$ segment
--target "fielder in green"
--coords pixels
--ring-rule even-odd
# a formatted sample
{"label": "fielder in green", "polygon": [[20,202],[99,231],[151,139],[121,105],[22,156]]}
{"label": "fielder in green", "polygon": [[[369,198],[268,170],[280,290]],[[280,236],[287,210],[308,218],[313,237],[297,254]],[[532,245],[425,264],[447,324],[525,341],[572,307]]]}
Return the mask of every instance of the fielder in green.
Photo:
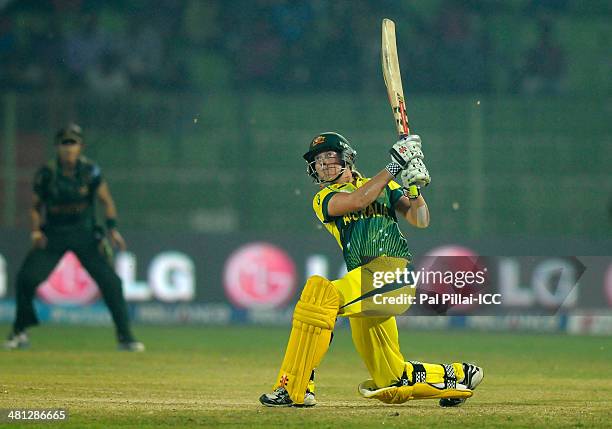
{"label": "fielder in green", "polygon": [[377,285],[372,281],[379,274],[386,274],[411,267],[412,258],[407,242],[398,226],[398,218],[402,218],[412,225],[423,229],[429,225],[429,211],[419,188],[429,185],[430,177],[424,163],[420,137],[416,135],[407,136],[394,144],[391,150],[392,162],[371,178],[365,178],[355,168],[356,152],[345,138],[337,133],[327,132],[314,137],[305,156],[308,174],[320,187],[313,200],[313,209],[320,222],[335,239],[343,253],[348,273],[340,279],[330,280],[320,276],[310,276],[294,309],[292,327],[285,354],[271,392],[261,395],[260,402],[268,407],[315,406],[314,371],[327,352],[337,317],[349,317],[353,342],[371,377],[359,385],[358,391],[364,398],[380,400],[385,403],[398,404],[414,399],[438,399],[441,407],[455,407],[464,403],[483,378],[483,369],[471,363],[456,362],[441,364],[406,360],[400,348],[398,331],[395,316],[405,312],[410,305],[380,305],[375,297],[394,298],[403,290],[414,294],[416,284],[399,285],[393,282]]}
{"label": "fielder in green", "polygon": [[123,250],[127,245],[117,229],[116,208],[107,184],[96,164],[82,155],[83,139],[81,127],[75,124],[70,124],[58,131],[55,137],[57,156],[37,171],[34,182],[30,215],[32,248],[27,255],[17,275],[16,288],[16,314],[12,329],[5,344],[6,349],[26,348],[30,345],[26,329],[39,323],[33,304],[36,289],[49,275],[65,253],[72,251],[97,284],[115,325],[119,351],[144,351],[144,345],[135,339],[130,328],[127,307],[123,294],[121,281],[112,267],[112,251],[103,229],[96,225],[95,202],[99,201],[104,209],[108,238],[113,245]]}

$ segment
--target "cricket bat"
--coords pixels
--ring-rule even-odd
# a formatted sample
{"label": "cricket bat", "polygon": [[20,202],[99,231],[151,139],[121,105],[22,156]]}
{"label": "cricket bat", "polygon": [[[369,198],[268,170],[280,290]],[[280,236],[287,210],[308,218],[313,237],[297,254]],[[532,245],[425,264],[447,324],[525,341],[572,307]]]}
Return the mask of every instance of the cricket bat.
{"label": "cricket bat", "polygon": [[[407,115],[401,76],[397,51],[395,24],[392,20],[385,18],[382,23],[382,35],[381,58],[382,69],[384,80],[396,127],[399,138],[403,138],[411,134]],[[417,185],[410,185],[406,191],[410,198],[414,198],[420,194]]]}
{"label": "cricket bat", "polygon": [[410,132],[407,116],[397,51],[395,27],[395,23],[392,20],[384,18],[382,24],[382,36],[381,59],[383,75],[398,134],[401,137],[409,136]]}

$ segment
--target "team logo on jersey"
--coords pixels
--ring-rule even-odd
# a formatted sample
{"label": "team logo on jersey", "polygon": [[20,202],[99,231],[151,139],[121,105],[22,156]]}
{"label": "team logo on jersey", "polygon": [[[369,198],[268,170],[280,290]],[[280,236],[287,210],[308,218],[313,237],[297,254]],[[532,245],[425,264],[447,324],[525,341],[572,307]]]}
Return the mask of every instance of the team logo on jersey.
{"label": "team logo on jersey", "polygon": [[320,144],[324,143],[324,142],[326,138],[325,136],[317,136],[312,142],[312,147],[316,146]]}

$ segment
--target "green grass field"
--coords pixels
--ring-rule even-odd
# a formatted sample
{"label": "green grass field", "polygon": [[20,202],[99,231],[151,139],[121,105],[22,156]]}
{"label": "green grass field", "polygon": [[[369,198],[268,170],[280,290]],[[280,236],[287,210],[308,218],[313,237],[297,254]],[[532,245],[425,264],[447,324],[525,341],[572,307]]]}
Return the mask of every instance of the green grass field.
{"label": "green grass field", "polygon": [[[315,428],[374,427],[547,427],[609,427],[612,423],[612,342],[610,338],[453,332],[402,332],[401,340],[405,358],[437,362],[456,360],[474,361],[485,367],[485,378],[472,399],[458,409],[442,409],[433,401],[413,401],[402,405],[390,406],[360,398],[356,392],[357,384],[367,378],[367,373],[352,346],[349,329],[339,329],[328,354],[317,372],[317,406],[311,409],[271,409],[260,406],[258,396],[271,387],[284,350],[288,329],[248,327],[138,327],[137,332],[149,349],[140,355],[116,352],[111,328],[81,328],[50,325],[31,330],[32,348],[25,351],[0,351],[0,408],[67,408],[71,418],[61,426],[106,428],[113,427],[154,428],[177,427],[286,427]],[[26,423],[22,427],[55,427],[58,423]],[[19,427],[14,422],[6,427]]]}

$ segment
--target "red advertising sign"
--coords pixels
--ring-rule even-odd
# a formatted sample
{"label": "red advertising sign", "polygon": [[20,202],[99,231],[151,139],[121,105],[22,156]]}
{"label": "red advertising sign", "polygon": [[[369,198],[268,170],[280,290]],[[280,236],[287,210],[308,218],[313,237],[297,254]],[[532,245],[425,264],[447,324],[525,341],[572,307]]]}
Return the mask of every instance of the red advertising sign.
{"label": "red advertising sign", "polygon": [[296,285],[296,275],[295,264],[285,251],[271,244],[259,242],[247,244],[239,248],[231,254],[225,264],[224,271],[224,286],[227,297],[235,305],[241,308],[272,308],[284,306],[293,296]]}
{"label": "red advertising sign", "polygon": [[99,296],[99,291],[95,282],[83,267],[74,253],[69,250],[62,258],[54,270],[45,282],[41,284],[37,291],[37,295],[47,303],[74,304],[82,305],[90,303],[96,300]]}

